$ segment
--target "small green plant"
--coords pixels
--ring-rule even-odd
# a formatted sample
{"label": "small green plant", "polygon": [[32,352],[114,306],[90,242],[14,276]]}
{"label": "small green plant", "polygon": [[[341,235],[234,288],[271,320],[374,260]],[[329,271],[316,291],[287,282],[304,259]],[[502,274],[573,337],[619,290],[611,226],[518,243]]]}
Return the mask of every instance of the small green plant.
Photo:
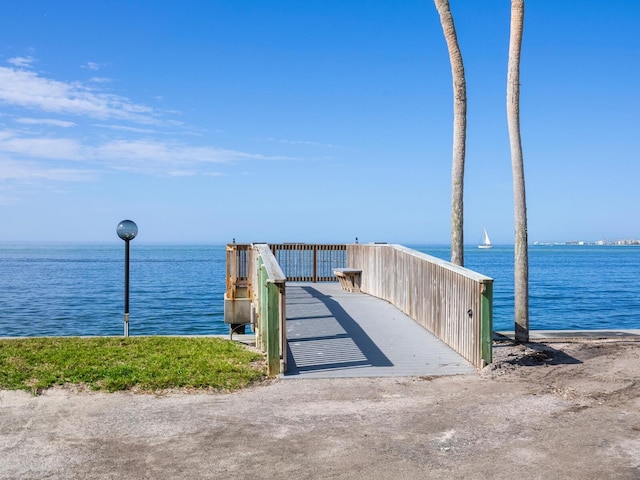
{"label": "small green plant", "polygon": [[99,337],[92,338],[63,337],[0,339],[0,389],[31,391],[35,394],[52,386],[72,384],[109,392],[133,389],[144,392],[154,392],[169,389],[211,389],[223,391],[230,391],[244,387],[266,376],[263,356],[239,344],[223,339],[211,337]]}

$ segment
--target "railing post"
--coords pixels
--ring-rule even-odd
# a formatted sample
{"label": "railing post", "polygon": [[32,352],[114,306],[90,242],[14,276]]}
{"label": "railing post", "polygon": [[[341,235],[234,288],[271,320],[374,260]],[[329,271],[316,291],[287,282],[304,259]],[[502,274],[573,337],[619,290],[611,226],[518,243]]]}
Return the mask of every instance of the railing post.
{"label": "railing post", "polygon": [[258,324],[260,335],[259,334],[260,346],[263,352],[267,352],[269,323],[268,318],[268,306],[267,283],[268,276],[261,257],[259,257],[258,283],[259,282],[258,288],[259,292],[258,298],[259,300],[259,319]]}
{"label": "railing post", "polygon": [[492,334],[493,328],[492,315],[493,293],[493,281],[489,281],[481,284],[481,356],[485,364],[492,364]]}
{"label": "railing post", "polygon": [[231,293],[231,284],[232,280],[231,273],[231,268],[232,256],[235,252],[227,244],[226,251],[226,283],[225,281],[226,292],[229,296]]}
{"label": "railing post", "polygon": [[317,284],[318,278],[318,274],[317,253],[317,245],[313,245],[313,251],[312,249],[313,255],[313,282]]}
{"label": "railing post", "polygon": [[267,303],[267,324],[266,347],[268,367],[268,376],[274,376],[280,374],[280,339],[279,296],[279,289],[277,284],[269,282],[266,285],[267,294],[268,298]]}
{"label": "railing post", "polygon": [[286,284],[282,283],[278,284],[279,294],[279,320],[278,318],[280,333],[280,337],[279,341],[280,345],[280,372],[285,373],[287,369],[287,360],[288,350],[286,332]]}
{"label": "railing post", "polygon": [[275,376],[285,371],[286,359],[286,323],[284,303],[286,279],[273,253],[273,249],[265,245],[254,245],[252,250],[256,256],[251,265],[255,264],[256,276],[256,298],[258,307],[257,326],[257,346],[267,355],[267,372],[269,376]]}

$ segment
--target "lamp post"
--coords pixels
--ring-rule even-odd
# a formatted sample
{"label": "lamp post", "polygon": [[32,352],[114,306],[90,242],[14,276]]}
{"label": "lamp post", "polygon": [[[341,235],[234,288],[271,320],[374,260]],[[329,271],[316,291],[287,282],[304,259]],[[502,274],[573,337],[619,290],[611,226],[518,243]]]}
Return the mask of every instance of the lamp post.
{"label": "lamp post", "polygon": [[129,258],[129,242],[135,238],[138,232],[138,228],[134,221],[128,220],[122,220],[117,227],[117,233],[120,238],[125,241],[125,272],[124,295],[124,336],[129,337]]}

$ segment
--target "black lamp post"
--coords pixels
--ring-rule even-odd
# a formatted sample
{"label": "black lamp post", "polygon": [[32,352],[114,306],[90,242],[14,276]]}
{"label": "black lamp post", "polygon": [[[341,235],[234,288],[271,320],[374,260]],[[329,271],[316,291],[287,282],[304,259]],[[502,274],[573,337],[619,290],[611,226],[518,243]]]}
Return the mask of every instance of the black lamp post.
{"label": "black lamp post", "polygon": [[138,228],[134,221],[128,220],[122,220],[117,227],[117,233],[119,237],[125,241],[125,273],[124,296],[124,336],[129,337],[129,266],[129,242],[135,238],[138,232]]}

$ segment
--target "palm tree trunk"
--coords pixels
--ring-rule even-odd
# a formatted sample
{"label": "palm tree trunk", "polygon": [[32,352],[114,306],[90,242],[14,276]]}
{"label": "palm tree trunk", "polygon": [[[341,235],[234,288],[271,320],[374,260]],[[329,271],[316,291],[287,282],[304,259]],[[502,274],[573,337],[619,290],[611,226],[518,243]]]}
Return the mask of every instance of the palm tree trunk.
{"label": "palm tree trunk", "polygon": [[439,16],[448,49],[453,79],[454,113],[453,140],[451,229],[451,262],[458,265],[464,265],[463,212],[464,170],[466,142],[466,114],[467,106],[465,74],[461,52],[459,47],[454,23],[448,0],[434,0]]}
{"label": "palm tree trunk", "polygon": [[520,59],[524,19],[524,0],[511,0],[511,27],[509,52],[507,88],[507,115],[511,152],[513,176],[515,231],[514,278],[515,300],[515,341],[520,342],[529,342],[529,323],[528,262],[528,242],[524,169],[520,130],[520,109],[519,105],[520,87]]}

